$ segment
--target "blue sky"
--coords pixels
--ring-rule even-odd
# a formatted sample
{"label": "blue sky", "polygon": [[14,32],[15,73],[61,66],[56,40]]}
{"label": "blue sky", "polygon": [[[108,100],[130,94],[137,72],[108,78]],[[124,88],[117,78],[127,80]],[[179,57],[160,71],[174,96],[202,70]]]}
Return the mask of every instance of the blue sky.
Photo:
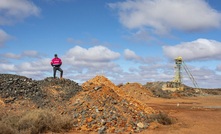
{"label": "blue sky", "polygon": [[[221,1],[215,0],[112,0],[0,0],[0,52],[1,58],[0,69],[0,73],[6,73],[22,75],[37,80],[52,76],[52,70],[50,62],[56,52],[63,62],[64,78],[68,78],[80,83],[84,82],[98,75],[104,75],[116,84],[130,82],[138,82],[144,84],[147,82],[160,81],[168,81],[173,80],[174,74],[174,58],[181,56],[200,87],[206,88],[216,88],[221,87],[221,15]],[[191,81],[183,70],[183,83],[192,86]]]}

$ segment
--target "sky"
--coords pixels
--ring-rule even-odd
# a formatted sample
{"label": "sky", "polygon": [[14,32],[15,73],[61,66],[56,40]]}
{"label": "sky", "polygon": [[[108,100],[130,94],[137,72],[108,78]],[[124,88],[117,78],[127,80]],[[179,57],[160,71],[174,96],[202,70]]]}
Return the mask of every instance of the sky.
{"label": "sky", "polygon": [[[5,74],[15,74],[28,77],[38,81],[53,76],[50,62],[56,53],[63,63],[61,67],[64,71],[64,78],[70,79],[80,84],[98,75],[103,75],[111,80],[114,84],[138,82],[145,85],[147,82],[166,81],[173,81],[175,73],[175,64],[174,59],[181,56],[200,88],[221,88],[221,1],[217,0],[0,0],[0,73]],[[192,83],[185,71],[182,68],[182,80],[184,84],[194,87]],[[59,76],[59,71],[56,75]]]}

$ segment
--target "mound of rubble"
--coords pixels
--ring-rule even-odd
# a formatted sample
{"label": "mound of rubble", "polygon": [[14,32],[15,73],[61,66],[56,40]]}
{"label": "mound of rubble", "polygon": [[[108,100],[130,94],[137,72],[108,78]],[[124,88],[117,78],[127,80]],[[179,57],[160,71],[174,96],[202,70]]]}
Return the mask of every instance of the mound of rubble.
{"label": "mound of rubble", "polygon": [[119,86],[125,93],[126,94],[133,97],[134,98],[138,99],[139,101],[143,101],[147,99],[150,99],[153,95],[153,93],[149,90],[148,90],[139,83],[127,83],[124,85]]}
{"label": "mound of rubble", "polygon": [[150,122],[152,121],[149,115],[156,113],[156,111],[150,107],[146,106],[146,105],[139,101],[134,99],[126,94],[123,90],[113,84],[113,83],[103,76],[97,76],[90,80],[89,80],[82,84],[83,92],[72,98],[73,109],[74,125],[76,130],[89,131],[96,131],[99,133],[109,132],[110,133],[117,133],[128,132],[126,133],[135,132],[139,132],[144,129],[148,128]]}
{"label": "mound of rubble", "polygon": [[142,101],[142,98],[147,97],[147,98],[153,96],[151,92],[138,83],[128,83],[125,85],[117,86],[105,77],[103,76],[97,76],[92,79],[87,81],[80,86],[75,82],[68,79],[55,79],[51,77],[46,78],[43,80],[35,80],[22,76],[10,74],[0,74],[0,104],[1,112],[7,113],[8,111],[21,112],[34,109],[47,109],[58,112],[60,114],[67,114],[72,116],[73,128],[74,130],[87,131],[95,131],[99,133],[127,133],[140,132],[149,127],[153,121],[163,124],[170,124],[170,119],[159,111],[155,110]]}
{"label": "mound of rubble", "polygon": [[33,104],[31,105],[38,108],[41,107],[41,108],[48,107],[46,108],[54,107],[57,105],[64,104],[60,102],[69,100],[69,99],[82,90],[81,86],[80,86],[75,82],[68,79],[62,79],[64,80],[50,78],[50,77],[43,80],[39,80],[39,81],[29,78],[22,76],[10,74],[0,74],[0,96],[2,103],[10,103],[12,104],[16,102],[21,102],[23,106],[27,101],[28,101]]}
{"label": "mound of rubble", "polygon": [[148,90],[154,95],[152,96],[164,98],[169,98],[186,97],[192,97],[202,95],[206,93],[201,89],[197,89],[184,85],[184,91],[176,91],[162,90],[162,86],[166,83],[164,82],[147,82],[143,87]]}

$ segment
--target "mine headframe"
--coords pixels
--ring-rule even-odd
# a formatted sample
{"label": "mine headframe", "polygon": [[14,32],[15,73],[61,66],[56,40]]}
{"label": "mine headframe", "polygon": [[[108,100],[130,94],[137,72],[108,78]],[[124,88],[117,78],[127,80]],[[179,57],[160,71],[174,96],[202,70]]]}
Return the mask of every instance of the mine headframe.
{"label": "mine headframe", "polygon": [[183,57],[178,56],[180,57],[178,57],[174,59],[175,61],[175,75],[173,80],[168,82],[165,85],[164,84],[162,89],[165,90],[175,91],[178,90],[183,91],[184,89],[184,85],[182,83],[182,70],[184,69],[188,76],[192,82],[195,88],[199,88],[199,87],[193,76],[186,65],[182,58]]}

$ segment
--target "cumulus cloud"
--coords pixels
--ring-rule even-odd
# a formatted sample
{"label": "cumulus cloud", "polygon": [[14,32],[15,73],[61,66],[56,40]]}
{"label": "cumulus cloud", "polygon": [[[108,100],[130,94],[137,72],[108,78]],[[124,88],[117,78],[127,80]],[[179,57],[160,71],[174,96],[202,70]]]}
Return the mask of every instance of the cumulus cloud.
{"label": "cumulus cloud", "polygon": [[0,66],[1,72],[3,73],[11,71],[15,71],[16,69],[15,65],[13,64],[9,64],[1,63]]}
{"label": "cumulus cloud", "polygon": [[34,50],[27,50],[25,51],[24,51],[20,54],[8,53],[2,54],[3,57],[11,59],[15,59],[28,58],[40,58],[40,54],[38,52]]}
{"label": "cumulus cloud", "polygon": [[88,48],[84,48],[79,46],[76,46],[72,48],[62,57],[64,64],[68,64],[69,65],[69,69],[67,70],[72,70],[76,73],[77,72],[81,74],[85,74],[86,75],[85,73],[90,74],[94,74],[98,72],[100,72],[107,71],[105,72],[116,70],[120,66],[115,63],[112,61],[119,59],[120,55],[118,52],[111,51],[111,50],[103,46],[96,46]]}
{"label": "cumulus cloud", "polygon": [[126,27],[130,29],[140,29],[145,27],[150,29],[148,30],[150,31],[153,29],[156,33],[161,34],[165,34],[169,33],[171,29],[176,29],[186,31],[199,31],[212,28],[218,28],[221,24],[221,13],[217,11],[208,5],[205,0],[128,0],[123,2],[111,3],[109,5],[110,8],[117,9],[119,16],[120,22]]}
{"label": "cumulus cloud", "polygon": [[[10,35],[9,36],[6,32],[1,29],[0,30],[0,47],[4,45],[5,42],[11,38]],[[0,21],[0,23],[1,23],[1,22]]]}
{"label": "cumulus cloud", "polygon": [[174,46],[163,46],[163,51],[166,56],[173,59],[179,56],[181,56],[186,60],[196,60],[194,59],[201,60],[206,60],[217,59],[221,59],[221,54],[220,56],[221,50],[221,42],[219,42],[214,40],[202,39],[203,38],[190,42],[186,42],[179,44],[178,44]]}
{"label": "cumulus cloud", "polygon": [[37,51],[33,50],[28,50],[24,51],[21,55],[23,56],[32,57],[39,57],[39,53]]}
{"label": "cumulus cloud", "polygon": [[51,71],[50,60],[51,59],[45,58],[43,59],[41,59],[29,62],[20,62],[17,64],[14,63],[16,62],[10,63],[0,63],[0,73],[12,73],[28,77],[36,79],[41,79],[47,74],[50,69]]}
{"label": "cumulus cloud", "polygon": [[[76,75],[80,81],[81,77],[85,80],[85,78],[93,77],[97,74],[103,74],[103,73],[112,75],[117,74],[122,71],[122,70],[119,65],[113,62],[113,61],[118,59],[121,55],[117,52],[115,52],[103,46],[96,46],[89,48],[83,48],[79,46],[76,46],[68,50],[65,55],[60,55],[61,58],[63,62],[62,69],[64,70],[64,74],[66,78],[69,78],[76,79]],[[51,72],[52,70],[50,63],[51,59],[48,58],[38,57],[39,53],[36,51],[30,50],[26,50],[28,51],[25,51],[20,54],[9,53],[1,54],[2,61],[3,59],[7,59],[7,61],[8,62],[0,63],[0,72],[3,73],[14,73],[37,79],[42,79],[43,76],[48,76],[50,70]],[[30,61],[24,61],[24,58],[30,58]],[[49,75],[52,76],[52,74]]]}
{"label": "cumulus cloud", "polygon": [[118,59],[120,56],[120,54],[116,52],[112,51],[109,49],[103,46],[96,46],[86,49],[79,46],[76,46],[72,48],[66,53],[66,58],[72,60],[73,60],[73,62],[79,61],[92,62],[109,62],[109,61]]}
{"label": "cumulus cloud", "polygon": [[125,49],[124,52],[124,58],[127,60],[132,61],[136,63],[147,64],[157,64],[158,62],[162,62],[162,59],[158,57],[143,57],[138,55],[133,51],[129,49]]}
{"label": "cumulus cloud", "polygon": [[0,3],[0,13],[1,11],[0,18],[0,25],[6,25],[11,24],[16,22],[21,21],[25,18],[33,15],[36,16],[38,16],[40,12],[40,9],[32,2],[28,0],[1,0]]}
{"label": "cumulus cloud", "polygon": [[141,56],[140,58],[138,55],[136,55],[134,51],[127,49],[125,49],[124,52],[124,58],[127,60],[141,60]]}
{"label": "cumulus cloud", "polygon": [[18,71],[21,70],[28,72],[31,71],[31,72],[34,71],[42,71],[40,72],[44,71],[47,71],[51,68],[50,63],[50,59],[46,58],[45,59],[41,59],[36,61],[28,62],[24,62],[17,66]]}
{"label": "cumulus cloud", "polygon": [[14,59],[20,59],[21,56],[13,53],[4,53],[6,54],[2,54],[2,56],[7,58]]}

